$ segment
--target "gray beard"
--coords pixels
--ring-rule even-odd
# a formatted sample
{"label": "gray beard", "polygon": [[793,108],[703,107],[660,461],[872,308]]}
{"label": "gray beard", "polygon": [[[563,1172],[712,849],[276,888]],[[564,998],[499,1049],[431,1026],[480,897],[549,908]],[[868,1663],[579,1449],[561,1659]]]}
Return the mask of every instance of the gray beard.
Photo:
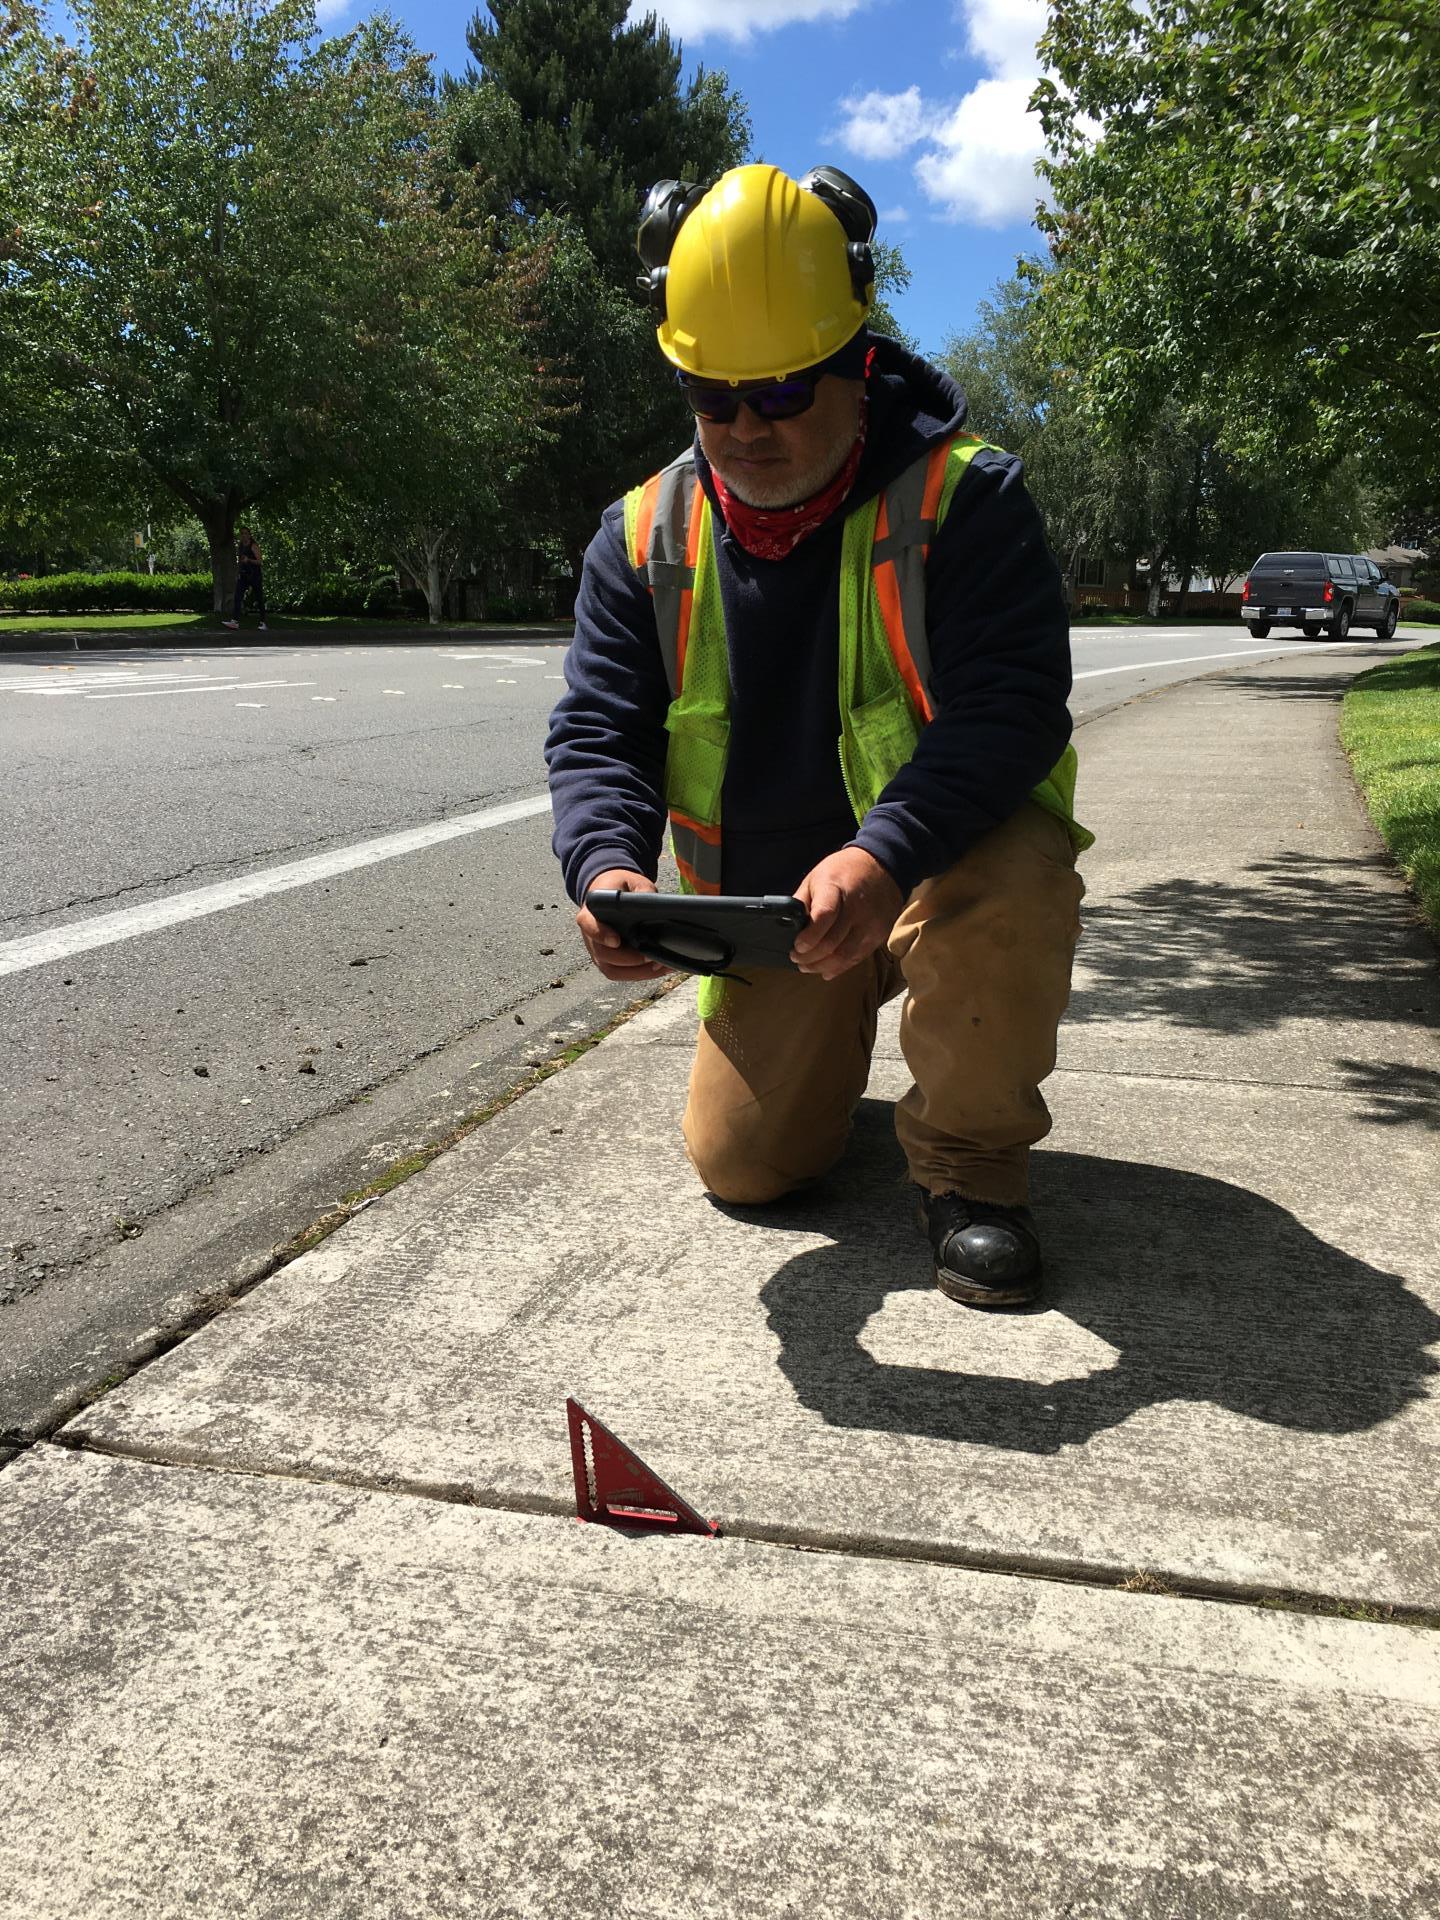
{"label": "gray beard", "polygon": [[853,435],[839,452],[775,491],[763,490],[759,493],[751,491],[746,482],[733,480],[722,472],[726,487],[743,503],[759,510],[788,508],[802,503],[820,492],[833,481],[842,469],[854,443]]}

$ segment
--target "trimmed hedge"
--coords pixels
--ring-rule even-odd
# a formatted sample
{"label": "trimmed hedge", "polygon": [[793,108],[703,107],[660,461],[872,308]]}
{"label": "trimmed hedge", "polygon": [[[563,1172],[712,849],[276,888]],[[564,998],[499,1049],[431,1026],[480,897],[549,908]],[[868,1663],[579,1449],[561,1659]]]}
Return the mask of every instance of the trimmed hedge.
{"label": "trimmed hedge", "polygon": [[1440,602],[1417,598],[1402,603],[1400,617],[1402,622],[1440,623]]}
{"label": "trimmed hedge", "polygon": [[0,581],[0,609],[16,612],[73,612],[147,611],[206,612],[212,608],[213,592],[210,574],[160,574],[115,572],[98,574],[70,573]]}
{"label": "trimmed hedge", "polygon": [[[403,616],[426,618],[425,596],[416,589],[398,587],[392,573],[366,580],[341,572],[320,575],[283,599],[286,610],[299,615],[329,615],[352,618],[388,619]],[[272,592],[272,600],[281,598]]]}

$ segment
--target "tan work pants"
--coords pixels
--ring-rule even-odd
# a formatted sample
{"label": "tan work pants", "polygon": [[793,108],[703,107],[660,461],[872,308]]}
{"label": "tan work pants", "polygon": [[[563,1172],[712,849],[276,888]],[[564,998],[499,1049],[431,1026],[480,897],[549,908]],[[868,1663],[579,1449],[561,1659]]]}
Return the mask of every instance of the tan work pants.
{"label": "tan work pants", "polygon": [[885,948],[833,981],[784,969],[758,970],[749,986],[730,984],[721,1014],[700,1028],[683,1125],[687,1150],[705,1186],[721,1199],[740,1204],[766,1203],[826,1172],[840,1158],[867,1081],[880,1005],[905,990],[899,1041],[915,1084],[896,1107],[896,1130],[914,1181],[931,1192],[956,1191],[973,1199],[1014,1206],[1028,1199],[1028,1148],[1050,1131],[1050,1115],[1038,1087],[1055,1067],[1057,1027],[1068,999],[1083,887],[1064,825],[1030,801],[1010,820],[982,838],[960,862],[917,888],[905,904]]}

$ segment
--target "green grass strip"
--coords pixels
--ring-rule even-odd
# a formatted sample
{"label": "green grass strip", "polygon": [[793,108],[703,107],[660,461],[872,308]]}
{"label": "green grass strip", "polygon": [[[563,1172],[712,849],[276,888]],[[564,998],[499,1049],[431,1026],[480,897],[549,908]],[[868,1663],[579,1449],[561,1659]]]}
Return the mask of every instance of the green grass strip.
{"label": "green grass strip", "polygon": [[218,616],[179,612],[134,612],[106,614],[73,614],[53,613],[0,616],[0,633],[60,633],[66,635],[76,632],[181,629],[218,624]]}
{"label": "green grass strip", "polygon": [[1393,856],[1413,888],[1432,931],[1440,938],[1440,648],[1428,647],[1391,660],[1359,676],[1344,696],[1340,735],[1370,813]]}

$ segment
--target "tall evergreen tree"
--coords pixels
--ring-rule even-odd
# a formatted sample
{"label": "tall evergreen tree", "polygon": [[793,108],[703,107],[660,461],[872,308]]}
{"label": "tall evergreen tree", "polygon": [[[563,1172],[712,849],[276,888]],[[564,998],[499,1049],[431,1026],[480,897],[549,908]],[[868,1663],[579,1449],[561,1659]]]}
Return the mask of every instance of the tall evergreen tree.
{"label": "tall evergreen tree", "polygon": [[707,180],[743,159],[749,144],[749,115],[723,75],[698,68],[688,86],[681,85],[682,50],[651,14],[627,26],[628,0],[489,0],[488,12],[473,17],[466,39],[476,63],[471,82],[492,84],[514,104],[515,114],[493,134],[488,160],[527,219],[566,213],[577,223],[601,269],[617,284],[630,283],[637,272],[634,246],[637,202],[654,179],[667,176]]}
{"label": "tall evergreen tree", "polygon": [[681,84],[682,50],[651,15],[627,25],[628,0],[491,0],[486,12],[476,13],[466,37],[476,64],[446,89],[451,146],[456,164],[489,178],[492,208],[510,215],[512,247],[546,244],[555,267],[542,353],[573,381],[578,406],[522,503],[533,528],[559,537],[575,570],[606,503],[677,451],[692,427],[655,346],[653,319],[636,290],[635,222],[643,193],[659,177],[710,179],[746,158],[751,133],[747,110],[722,73],[697,69],[689,84]]}

